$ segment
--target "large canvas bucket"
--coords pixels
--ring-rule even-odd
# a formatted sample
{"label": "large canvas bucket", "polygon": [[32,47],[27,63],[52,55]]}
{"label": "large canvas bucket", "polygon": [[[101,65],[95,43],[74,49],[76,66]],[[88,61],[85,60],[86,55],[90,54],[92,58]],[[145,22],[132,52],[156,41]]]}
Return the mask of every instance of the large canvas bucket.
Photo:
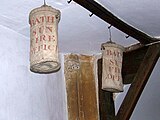
{"label": "large canvas bucket", "polygon": [[53,8],[49,6],[45,5],[44,5],[40,7],[32,10],[30,13],[29,17],[30,29],[30,70],[34,72],[43,73],[48,73],[56,71],[59,69],[60,69],[60,65],[58,53],[58,24],[60,20],[60,11]]}

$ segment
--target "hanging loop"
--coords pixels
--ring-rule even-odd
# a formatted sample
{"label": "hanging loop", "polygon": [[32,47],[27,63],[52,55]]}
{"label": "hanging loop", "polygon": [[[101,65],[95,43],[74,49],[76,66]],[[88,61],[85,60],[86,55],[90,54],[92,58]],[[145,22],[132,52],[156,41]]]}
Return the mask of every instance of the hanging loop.
{"label": "hanging loop", "polygon": [[44,7],[46,4],[46,0],[44,0]]}
{"label": "hanging loop", "polygon": [[112,39],[111,29],[112,25],[111,24],[108,28],[109,32],[109,39],[111,43],[112,41],[111,37]]}

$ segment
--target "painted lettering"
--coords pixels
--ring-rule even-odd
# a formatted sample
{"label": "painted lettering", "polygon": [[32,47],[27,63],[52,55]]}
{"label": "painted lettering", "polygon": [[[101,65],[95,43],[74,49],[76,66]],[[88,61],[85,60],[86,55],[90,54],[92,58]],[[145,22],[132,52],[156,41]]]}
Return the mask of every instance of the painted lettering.
{"label": "painted lettering", "polygon": [[56,17],[52,16],[40,16],[36,17],[34,19],[34,16],[32,20],[30,20],[30,23],[31,27],[32,27],[39,24],[46,22],[47,23],[54,23],[54,18]]}
{"label": "painted lettering", "polygon": [[120,80],[120,76],[119,75],[107,74],[105,79],[108,79],[118,81]]}
{"label": "painted lettering", "polygon": [[107,49],[106,52],[107,57],[108,56],[121,57],[122,57],[122,55],[120,51],[116,50],[112,49],[114,50]]}
{"label": "painted lettering", "polygon": [[35,43],[38,43],[43,41],[54,42],[55,40],[55,39],[54,35],[43,35],[45,34],[38,36],[35,38]]}

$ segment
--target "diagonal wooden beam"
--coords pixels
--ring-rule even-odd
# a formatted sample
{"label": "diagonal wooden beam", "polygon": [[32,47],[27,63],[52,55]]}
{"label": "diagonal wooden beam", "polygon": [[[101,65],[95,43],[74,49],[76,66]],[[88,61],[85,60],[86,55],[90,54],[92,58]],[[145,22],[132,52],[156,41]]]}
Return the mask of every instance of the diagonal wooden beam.
{"label": "diagonal wooden beam", "polygon": [[152,42],[159,41],[160,39],[158,39],[154,38],[143,32],[126,23],[111,13],[110,11],[103,7],[95,1],[93,0],[72,0],[74,1],[80,5],[87,9],[100,18],[106,22],[110,24],[123,32],[136,39],[141,43],[143,44],[147,44]]}
{"label": "diagonal wooden beam", "polygon": [[116,120],[129,120],[130,117],[137,103],[144,88],[154,67],[160,55],[160,44],[154,44],[148,48],[147,52],[143,60],[141,65],[140,66],[136,75],[133,82],[130,87],[128,92],[119,110],[116,117]]}

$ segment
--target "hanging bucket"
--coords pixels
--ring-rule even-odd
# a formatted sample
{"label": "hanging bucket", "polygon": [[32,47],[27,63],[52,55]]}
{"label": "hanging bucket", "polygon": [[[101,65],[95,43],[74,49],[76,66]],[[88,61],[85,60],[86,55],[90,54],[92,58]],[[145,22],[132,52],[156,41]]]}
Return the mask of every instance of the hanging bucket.
{"label": "hanging bucket", "polygon": [[60,69],[60,65],[58,51],[58,24],[60,20],[60,11],[55,9],[50,6],[46,5],[44,5],[40,7],[32,10],[30,13],[29,17],[30,31],[30,70],[37,73],[49,73],[54,72]]}
{"label": "hanging bucket", "polygon": [[114,92],[122,92],[123,90],[123,85],[121,71],[122,67],[122,63],[124,47],[120,45],[116,44],[112,42],[106,42],[108,43],[103,43],[102,46],[102,61],[103,59],[102,68],[102,89],[107,91]]}

